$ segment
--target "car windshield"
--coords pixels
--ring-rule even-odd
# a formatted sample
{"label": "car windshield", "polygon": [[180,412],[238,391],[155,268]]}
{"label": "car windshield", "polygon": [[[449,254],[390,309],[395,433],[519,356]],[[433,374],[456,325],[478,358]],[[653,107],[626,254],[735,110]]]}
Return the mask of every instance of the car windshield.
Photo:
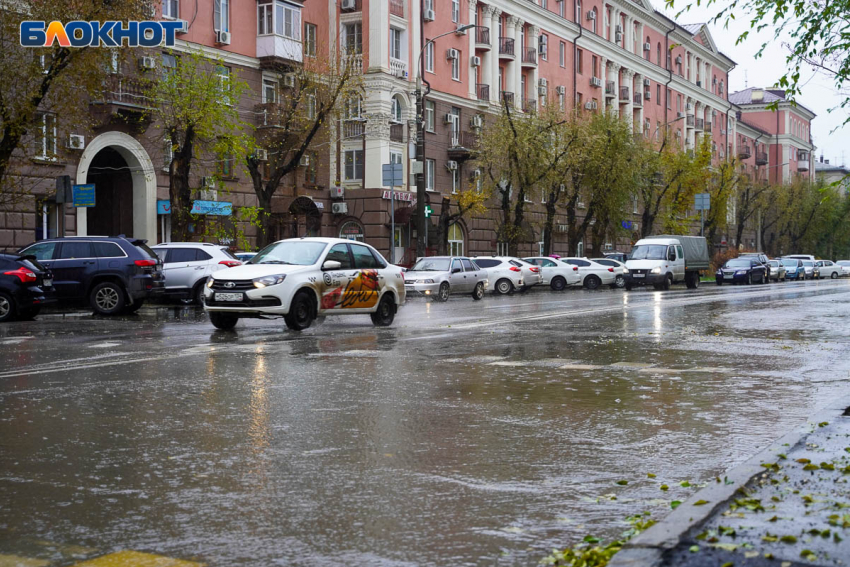
{"label": "car windshield", "polygon": [[726,262],[725,267],[730,268],[739,268],[744,267],[749,268],[751,265],[751,261],[747,259],[731,259]]}
{"label": "car windshield", "polygon": [[783,259],[782,262],[786,267],[797,267],[798,263],[797,265],[798,260],[794,259]]}
{"label": "car windshield", "polygon": [[327,245],[325,242],[308,241],[300,240],[287,240],[271,244],[256,254],[247,264],[280,264],[303,265],[311,265],[316,263]]}
{"label": "car windshield", "polygon": [[774,260],[770,260],[769,262],[768,260],[768,265],[772,267],[778,267],[780,263],[778,261]]}
{"label": "car windshield", "polygon": [[450,264],[450,258],[425,258],[418,261],[411,269],[411,271],[448,271]]}
{"label": "car windshield", "polygon": [[666,259],[667,247],[666,245],[641,245],[636,247],[631,251],[630,259],[635,260],[647,259],[648,260],[662,260]]}
{"label": "car windshield", "polygon": [[803,264],[805,267],[812,267],[814,266],[814,262],[812,261],[805,260],[804,259]]}

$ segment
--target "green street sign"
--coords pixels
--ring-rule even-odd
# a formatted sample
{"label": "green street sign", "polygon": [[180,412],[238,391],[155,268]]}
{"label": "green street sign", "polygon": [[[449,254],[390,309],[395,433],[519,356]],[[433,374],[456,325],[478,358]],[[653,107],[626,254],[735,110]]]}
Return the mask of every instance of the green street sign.
{"label": "green street sign", "polygon": [[425,218],[429,218],[433,213],[433,211],[431,207],[427,205],[426,205],[424,209],[424,212]]}

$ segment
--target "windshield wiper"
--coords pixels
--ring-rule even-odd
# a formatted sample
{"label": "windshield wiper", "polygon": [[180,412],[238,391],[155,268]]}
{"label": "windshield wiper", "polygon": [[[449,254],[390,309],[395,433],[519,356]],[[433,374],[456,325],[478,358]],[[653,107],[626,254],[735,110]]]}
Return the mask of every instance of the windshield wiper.
{"label": "windshield wiper", "polygon": [[269,260],[267,261],[262,261],[258,263],[261,264],[280,264],[293,265],[295,264],[289,262],[278,260]]}

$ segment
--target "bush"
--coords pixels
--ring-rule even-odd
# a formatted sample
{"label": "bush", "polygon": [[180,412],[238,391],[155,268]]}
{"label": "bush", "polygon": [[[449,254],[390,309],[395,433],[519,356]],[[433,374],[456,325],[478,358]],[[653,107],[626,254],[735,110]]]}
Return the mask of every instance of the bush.
{"label": "bush", "polygon": [[734,248],[729,248],[729,249],[715,253],[711,260],[710,267],[710,275],[716,274],[717,269],[730,259],[737,258],[739,254],[738,250]]}

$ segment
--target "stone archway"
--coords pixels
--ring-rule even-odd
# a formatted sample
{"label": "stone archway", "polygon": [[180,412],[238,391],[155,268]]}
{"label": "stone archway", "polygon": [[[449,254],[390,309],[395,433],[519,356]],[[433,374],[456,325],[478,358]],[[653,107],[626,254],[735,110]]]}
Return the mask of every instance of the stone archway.
{"label": "stone archway", "polygon": [[[125,234],[134,238],[145,239],[154,244],[157,238],[156,221],[156,178],[153,164],[147,152],[138,140],[123,132],[110,131],[95,137],[86,147],[77,166],[76,184],[86,184],[92,165],[99,153],[107,148],[117,153],[123,160],[129,170],[132,187],[132,234]],[[77,208],[77,235],[84,236],[88,234],[88,212],[86,208]]]}

